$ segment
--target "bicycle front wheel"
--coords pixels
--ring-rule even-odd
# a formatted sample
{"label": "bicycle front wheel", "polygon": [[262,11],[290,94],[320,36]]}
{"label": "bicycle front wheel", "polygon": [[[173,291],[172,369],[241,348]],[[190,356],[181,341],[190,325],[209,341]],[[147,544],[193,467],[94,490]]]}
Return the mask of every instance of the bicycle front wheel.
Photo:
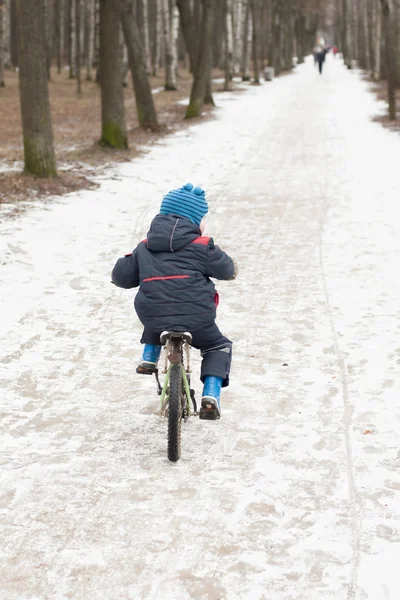
{"label": "bicycle front wheel", "polygon": [[178,461],[181,455],[181,436],[182,412],[182,382],[181,365],[172,365],[170,373],[169,392],[168,423],[168,459],[173,462]]}

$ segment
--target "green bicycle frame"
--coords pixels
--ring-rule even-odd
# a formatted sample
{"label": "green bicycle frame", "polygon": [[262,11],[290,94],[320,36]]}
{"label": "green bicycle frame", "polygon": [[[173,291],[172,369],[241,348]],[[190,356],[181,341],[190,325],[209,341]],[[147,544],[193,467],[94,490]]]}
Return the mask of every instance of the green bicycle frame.
{"label": "green bicycle frame", "polygon": [[[173,365],[170,364],[166,373],[162,389],[160,401],[161,405],[161,413],[164,411],[168,403],[169,398],[167,394],[167,390],[169,382],[170,376],[170,372]],[[189,384],[186,371],[182,363],[180,363],[182,379],[183,379],[184,386],[186,397],[187,397],[188,411],[189,417],[191,413],[191,398]]]}

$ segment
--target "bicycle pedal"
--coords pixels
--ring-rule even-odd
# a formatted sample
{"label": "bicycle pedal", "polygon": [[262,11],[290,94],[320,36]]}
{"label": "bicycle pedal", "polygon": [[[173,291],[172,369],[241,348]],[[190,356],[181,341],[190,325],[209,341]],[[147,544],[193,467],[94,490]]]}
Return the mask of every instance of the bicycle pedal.
{"label": "bicycle pedal", "polygon": [[204,420],[218,420],[220,417],[215,409],[206,409],[202,407],[200,410],[199,415],[199,419]]}
{"label": "bicycle pedal", "polygon": [[220,419],[220,415],[217,410],[215,406],[210,407],[206,407],[202,406],[200,409],[199,415],[199,419],[204,420],[216,420]]}
{"label": "bicycle pedal", "polygon": [[144,365],[138,365],[136,369],[136,373],[146,375],[152,375],[157,371],[157,367],[156,366]]}

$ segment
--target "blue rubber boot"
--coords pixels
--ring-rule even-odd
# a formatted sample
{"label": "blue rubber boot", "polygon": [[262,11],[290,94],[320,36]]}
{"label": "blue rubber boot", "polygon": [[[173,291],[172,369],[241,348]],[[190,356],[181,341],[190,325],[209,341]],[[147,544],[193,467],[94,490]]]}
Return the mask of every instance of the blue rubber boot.
{"label": "blue rubber boot", "polygon": [[157,366],[161,351],[161,345],[145,344],[143,351],[142,358],[136,370],[137,373],[142,374],[153,374],[157,370]]}
{"label": "blue rubber boot", "polygon": [[220,402],[220,396],[223,378],[215,376],[206,376],[204,380],[204,384],[201,407],[199,415],[199,419],[210,420],[215,420],[220,419],[221,415]]}

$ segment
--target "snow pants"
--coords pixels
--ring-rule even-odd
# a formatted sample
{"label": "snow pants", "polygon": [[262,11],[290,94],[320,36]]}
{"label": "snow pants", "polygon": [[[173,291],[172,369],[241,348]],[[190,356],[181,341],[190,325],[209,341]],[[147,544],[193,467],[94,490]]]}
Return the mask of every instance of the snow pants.
{"label": "snow pants", "polygon": [[[223,336],[215,322],[212,322],[198,330],[190,332],[192,336],[192,346],[201,351],[202,360],[200,380],[204,382],[205,377],[210,375],[220,377],[223,379],[222,387],[227,387],[229,384],[229,377],[232,355],[232,343],[227,337]],[[141,339],[141,343],[148,344],[160,345],[160,334],[163,332],[154,332],[145,327]]]}

